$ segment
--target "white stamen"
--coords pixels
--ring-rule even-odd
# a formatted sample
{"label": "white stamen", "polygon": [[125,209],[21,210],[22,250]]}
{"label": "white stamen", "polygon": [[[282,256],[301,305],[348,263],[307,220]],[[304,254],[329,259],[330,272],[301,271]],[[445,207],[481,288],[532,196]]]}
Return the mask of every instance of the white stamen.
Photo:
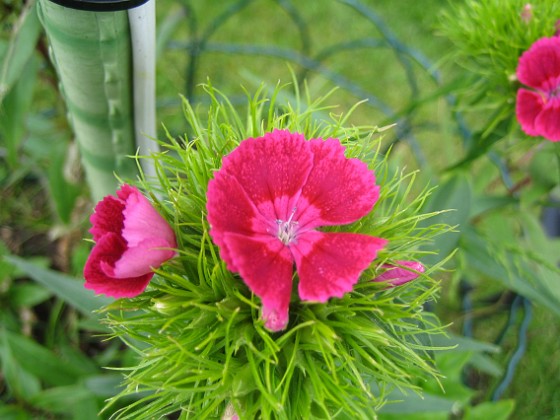
{"label": "white stamen", "polygon": [[284,223],[281,219],[277,219],[276,222],[278,225],[277,237],[284,245],[288,245],[290,243],[295,239],[297,235],[297,231],[298,223],[297,221],[292,221],[296,211],[296,208],[293,208],[292,212],[288,220]]}

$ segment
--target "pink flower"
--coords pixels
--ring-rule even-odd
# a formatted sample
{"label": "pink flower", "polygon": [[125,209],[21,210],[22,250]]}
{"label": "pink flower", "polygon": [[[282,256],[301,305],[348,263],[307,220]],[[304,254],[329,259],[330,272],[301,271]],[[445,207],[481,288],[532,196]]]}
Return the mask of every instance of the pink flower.
{"label": "pink flower", "polygon": [[419,274],[424,272],[424,267],[421,263],[413,261],[404,261],[395,261],[396,265],[388,264],[384,264],[383,267],[387,270],[372,280],[376,282],[387,282],[392,287],[398,286],[404,284],[417,278]]}
{"label": "pink flower", "polygon": [[520,82],[533,89],[520,88],[517,93],[516,112],[517,118],[524,132],[531,136],[541,136],[551,141],[560,141],[560,37],[538,39],[520,58],[517,70],[517,77]]}
{"label": "pink flower", "polygon": [[276,130],[259,138],[249,138],[223,160],[223,166],[209,183],[207,208],[212,238],[219,247],[221,255],[230,270],[239,273],[246,284],[263,301],[262,315],[268,330],[277,331],[286,328],[292,287],[293,267],[295,262],[299,276],[298,292],[301,300],[323,302],[332,297],[341,297],[351,290],[361,274],[377,256],[377,252],[386,244],[386,240],[362,234],[322,232],[317,227],[352,223],[370,212],[379,196],[374,174],[362,161],[344,157],[344,148],[337,139],[315,139],[306,141],[303,135],[282,130]]}
{"label": "pink flower", "polygon": [[96,244],[90,254],[84,269],[85,287],[98,293],[117,298],[136,296],[144,291],[154,274],[151,268],[156,268],[175,255],[176,239],[173,231],[169,225],[144,196],[135,187],[124,184],[117,193],[117,197],[108,196],[98,203],[90,220],[92,224],[90,231]]}

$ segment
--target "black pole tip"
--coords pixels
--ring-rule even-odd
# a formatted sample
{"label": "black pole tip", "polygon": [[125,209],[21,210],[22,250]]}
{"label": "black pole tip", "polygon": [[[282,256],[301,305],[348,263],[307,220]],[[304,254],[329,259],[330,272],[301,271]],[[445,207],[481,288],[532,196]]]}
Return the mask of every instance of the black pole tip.
{"label": "black pole tip", "polygon": [[141,5],[147,2],[149,0],[49,0],[62,6],[74,9],[101,12],[109,12],[127,10]]}

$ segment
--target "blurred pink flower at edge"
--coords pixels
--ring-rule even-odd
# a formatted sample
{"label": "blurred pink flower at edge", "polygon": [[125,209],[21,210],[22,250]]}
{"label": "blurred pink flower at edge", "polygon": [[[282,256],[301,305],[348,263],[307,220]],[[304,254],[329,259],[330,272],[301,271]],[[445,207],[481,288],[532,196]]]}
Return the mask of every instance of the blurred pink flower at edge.
{"label": "blurred pink flower at edge", "polygon": [[516,110],[516,116],[524,132],[530,136],[541,136],[553,142],[560,141],[560,37],[540,38],[526,51],[520,57],[517,69],[517,79],[531,89],[521,88],[517,91]]}

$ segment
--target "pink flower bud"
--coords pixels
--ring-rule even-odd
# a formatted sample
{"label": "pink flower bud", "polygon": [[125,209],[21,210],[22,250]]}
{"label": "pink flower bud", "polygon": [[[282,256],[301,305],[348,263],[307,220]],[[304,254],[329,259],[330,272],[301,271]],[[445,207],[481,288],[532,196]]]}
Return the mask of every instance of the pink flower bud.
{"label": "pink flower bud", "polygon": [[372,280],[376,282],[387,282],[391,288],[397,286],[404,284],[417,278],[419,274],[424,272],[424,267],[421,263],[413,261],[395,261],[397,265],[385,264],[381,267],[387,270]]}
{"label": "pink flower bud", "polygon": [[176,239],[173,231],[169,225],[144,196],[134,187],[124,184],[117,193],[117,197],[108,196],[98,203],[90,220],[92,224],[90,231],[96,243],[89,256],[84,269],[85,287],[98,293],[117,298],[136,296],[144,291],[154,274],[152,270],[175,255]]}
{"label": "pink flower bud", "polygon": [[528,24],[531,20],[533,16],[532,11],[532,5],[528,3],[524,5],[520,15],[523,23]]}

